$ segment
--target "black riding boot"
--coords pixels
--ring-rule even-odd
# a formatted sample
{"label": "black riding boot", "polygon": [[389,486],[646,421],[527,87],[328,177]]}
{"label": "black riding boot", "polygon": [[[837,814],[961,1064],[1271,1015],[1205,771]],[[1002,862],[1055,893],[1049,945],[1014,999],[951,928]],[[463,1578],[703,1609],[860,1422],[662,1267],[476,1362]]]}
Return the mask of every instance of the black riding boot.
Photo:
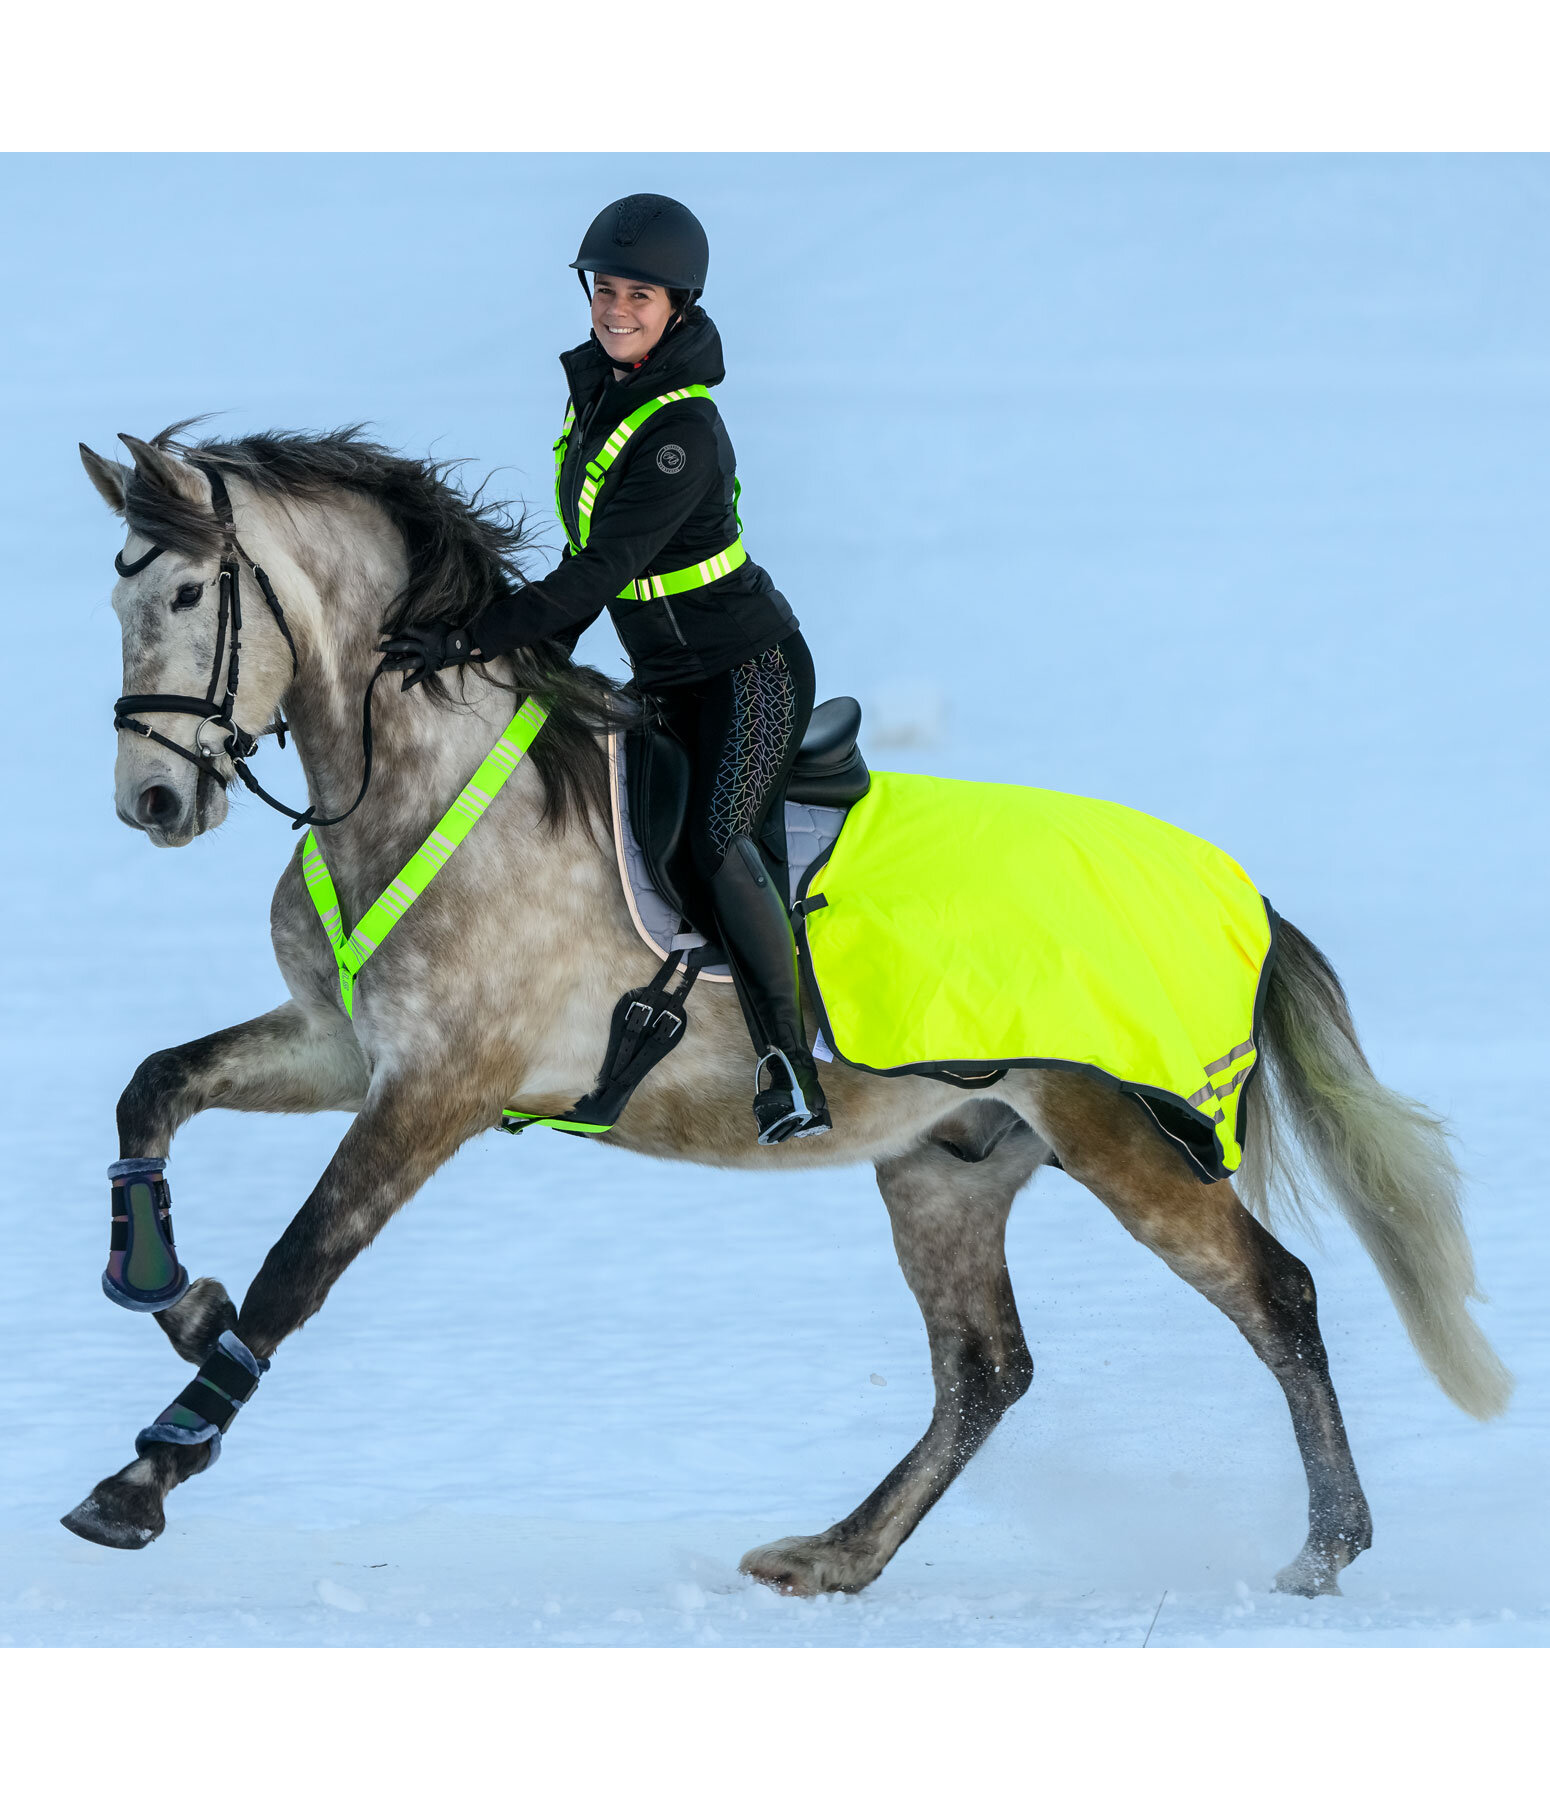
{"label": "black riding boot", "polygon": [[745,835],[734,835],[719,869],[709,880],[719,933],[758,1058],[754,1111],[761,1144],[775,1144],[791,1136],[813,1136],[832,1128],[803,1025],[796,948],[789,916],[754,842]]}

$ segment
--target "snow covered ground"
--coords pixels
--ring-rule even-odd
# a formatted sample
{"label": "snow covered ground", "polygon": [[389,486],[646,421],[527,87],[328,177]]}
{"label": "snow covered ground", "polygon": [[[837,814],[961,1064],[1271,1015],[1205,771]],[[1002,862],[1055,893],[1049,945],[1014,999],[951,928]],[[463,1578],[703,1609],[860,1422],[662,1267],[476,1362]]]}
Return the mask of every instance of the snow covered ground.
{"label": "snow covered ground", "polygon": [[[13,872],[3,892],[6,1307],[0,1313],[0,1644],[1140,1645],[1550,1644],[1550,1557],[1542,1521],[1550,1421],[1549,1240],[1537,1139],[1550,1056],[1545,1020],[1545,456],[1550,447],[1550,168],[1536,159],[81,158],[0,162],[0,209],[11,274],[0,296],[0,591]],[[184,1379],[156,1329],[99,1296],[115,1097],[141,1055],[267,1008],[279,997],[264,917],[289,834],[243,796],[222,832],[170,856],[118,825],[109,798],[119,637],[106,601],[118,532],[80,474],[74,447],[223,406],[222,430],[371,419],[385,441],[508,467],[496,484],[541,508],[561,392],[554,355],[584,331],[568,256],[598,205],[642,186],[680,194],[706,218],[715,251],[709,297],[734,370],[721,396],[740,456],[749,540],[802,615],[826,691],[862,697],[879,765],[1030,782],[1127,800],[1224,844],[1341,968],[1379,1072],[1455,1121],[1492,1335],[1521,1384],[1506,1418],[1484,1427],[1453,1411],[1418,1368],[1373,1271],[1342,1227],[1303,1244],[1378,1536],[1334,1601],[1271,1596],[1268,1579],[1302,1540],[1303,1484],[1279,1393],[1234,1332],[1062,1175],[1045,1172],[1014,1211],[1008,1255],[1038,1369],[1035,1388],[871,1591],[818,1603],[778,1599],[735,1575],[743,1549],[846,1513],[916,1438],[930,1410],[926,1345],[867,1169],[804,1180],[671,1168],[544,1136],[475,1143],[400,1217],[281,1356],[217,1469],[174,1495],[164,1539],[136,1556],[94,1549],[56,1525]],[[239,1292],[329,1156],[343,1122],[206,1115],[179,1137],[171,1170],[184,1259]]]}

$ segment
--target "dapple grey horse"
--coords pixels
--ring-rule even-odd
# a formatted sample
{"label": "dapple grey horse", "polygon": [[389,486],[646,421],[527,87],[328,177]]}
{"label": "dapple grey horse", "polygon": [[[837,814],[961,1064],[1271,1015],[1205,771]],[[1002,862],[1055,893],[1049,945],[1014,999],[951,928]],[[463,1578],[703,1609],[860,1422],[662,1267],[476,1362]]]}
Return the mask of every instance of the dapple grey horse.
{"label": "dapple grey horse", "polygon": [[[880,1078],[836,1063],[826,1077],[833,1133],[759,1149],[749,1123],[753,1054],[733,995],[702,983],[690,996],[686,1041],[647,1079],[607,1141],[631,1152],[727,1167],[807,1169],[864,1160],[874,1163],[903,1272],[924,1314],[937,1394],[926,1434],[852,1514],[825,1530],[750,1550],[743,1570],[786,1593],[854,1592],[874,1580],[1032,1379],[1005,1261],[1004,1230],[1015,1194],[1054,1160],[1234,1323],[1282,1385],[1308,1481],[1309,1535],[1275,1585],[1300,1595],[1338,1591],[1338,1573],[1370,1543],[1371,1523],[1330,1379],[1309,1270],[1268,1231],[1272,1195],[1299,1201],[1296,1170],[1309,1168],[1374,1258],[1422,1360],[1452,1399],[1479,1418],[1504,1407],[1512,1382],[1467,1310],[1474,1270],[1441,1121],[1378,1083],[1360,1049],[1339,982],[1318,949],[1284,923],[1263,1014],[1244,1165],[1234,1183],[1200,1181],[1133,1098],[1075,1069],[1020,1069],[978,1099],[925,1077]],[[545,1116],[562,1110],[593,1085],[616,998],[657,970],[627,914],[609,838],[603,729],[620,699],[602,676],[541,650],[462,677],[461,694],[402,693],[384,681],[377,701],[375,777],[358,811],[319,834],[348,926],[384,889],[485,756],[524,693],[540,693],[551,722],[485,817],[372,959],[346,1017],[331,950],[293,854],[272,901],[272,945],[291,998],[267,1014],[145,1059],[118,1105],[121,1157],[166,1157],[178,1127],[201,1109],[354,1112],[337,1152],[235,1308],[218,1281],[202,1279],[157,1320],[183,1357],[201,1363],[225,1330],[265,1360],[323,1304],[336,1278],[465,1140],[498,1124],[506,1106]],[[438,467],[393,456],[352,433],[262,435],[196,449],[229,492],[237,539],[281,596],[293,646],[262,606],[248,618],[235,724],[257,738],[284,708],[318,813],[343,812],[362,780],[361,705],[384,625],[465,619],[515,580],[522,535],[498,509],[466,499]],[[117,583],[127,692],[198,695],[221,660],[213,598],[223,536],[206,473],[168,433],[149,443],[126,437],[133,467],[81,451],[92,482],[129,527],[125,568],[159,545],[164,554]],[[201,767],[128,730],[118,743],[118,814],[160,846],[183,846],[224,818],[231,763],[217,754]],[[163,1530],[165,1495],[209,1464],[211,1444],[152,1443],[65,1518],[70,1529],[105,1546],[138,1547]],[[192,751],[199,721],[173,714],[156,721],[162,735]]]}

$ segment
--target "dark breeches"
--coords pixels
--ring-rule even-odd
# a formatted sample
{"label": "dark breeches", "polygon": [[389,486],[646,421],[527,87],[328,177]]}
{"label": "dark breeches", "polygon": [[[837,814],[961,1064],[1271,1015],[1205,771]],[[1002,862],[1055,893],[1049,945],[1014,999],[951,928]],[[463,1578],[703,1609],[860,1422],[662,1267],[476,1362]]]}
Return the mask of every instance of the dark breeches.
{"label": "dark breeches", "polygon": [[760,1144],[775,1144],[794,1134],[813,1135],[831,1127],[803,1016],[797,949],[784,895],[785,835],[781,798],[813,708],[814,678],[811,657],[800,635],[794,635],[717,677],[660,696],[667,721],[690,752],[689,846],[697,880],[709,899],[702,926],[719,944],[730,968],[754,1053],[754,1111]]}
{"label": "dark breeches", "polygon": [[815,680],[811,655],[799,632],[745,663],[700,683],[663,690],[655,696],[671,729],[691,752],[693,771],[689,813],[690,846],[697,874],[708,882],[720,868],[733,837],[741,835],[758,840],[778,796],[782,793],[814,706]]}

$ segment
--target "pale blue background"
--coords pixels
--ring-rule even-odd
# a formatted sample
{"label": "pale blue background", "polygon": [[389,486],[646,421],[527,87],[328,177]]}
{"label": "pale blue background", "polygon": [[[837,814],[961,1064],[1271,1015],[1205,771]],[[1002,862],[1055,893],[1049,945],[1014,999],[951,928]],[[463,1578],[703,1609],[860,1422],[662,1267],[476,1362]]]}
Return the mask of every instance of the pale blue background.
{"label": "pale blue background", "polygon": [[[739,453],[749,543],[799,611],[826,691],[864,699],[879,763],[1109,795],[1220,841],[1342,968],[1379,1070],[1457,1120],[1496,1339],[1525,1380],[1515,1412],[1488,1432],[1457,1419],[1418,1372],[1373,1277],[1340,1232],[1314,1261],[1343,1395],[1380,1521],[1380,1544],[1347,1583],[1397,1641],[1436,1641],[1512,1609],[1543,1642],[1550,1575],[1530,1513],[1542,1501],[1547,1383],[1543,1201],[1546,488],[1550,427],[1550,169],[1540,157],[82,157],[0,161],[0,618],[12,871],[4,890],[6,1135],[12,1154],[0,1386],[14,1476],[0,1496],[0,1632],[21,1641],[191,1641],[166,1587],[206,1530],[209,1641],[326,1641],[337,1626],[379,1641],[541,1641],[541,1613],[486,1615],[482,1581],[435,1627],[261,1593],[241,1624],[223,1569],[291,1565],[295,1525],[396,1519],[419,1504],[632,1527],[685,1518],[727,1566],[747,1543],[847,1511],[924,1420],[924,1351],[865,1170],[805,1184],[664,1170],[554,1144],[476,1145],[390,1230],[283,1360],[220,1472],[174,1499],[175,1528],[152,1553],[88,1568],[51,1520],[113,1465],[180,1376],[153,1331],[97,1298],[114,1098],[139,1056],[275,1003],[263,921],[288,833],[242,796],[226,829],[178,856],[155,853],[111,815],[118,634],[106,601],[119,532],[81,475],[74,448],[220,408],[219,431],[369,421],[383,442],[503,467],[493,485],[543,511],[563,391],[555,356],[586,330],[570,257],[586,220],[619,192],[655,187],[692,205],[714,244],[709,293],[732,373],[718,396]],[[1178,1543],[1218,1504],[1247,1549],[1197,1579],[1197,1636],[1228,1642],[1234,1579],[1254,1586],[1293,1548],[1299,1488],[1280,1402],[1241,1344],[1059,1176],[1015,1217],[1011,1257],[1047,1377],[890,1575],[821,1641],[979,1641],[1004,1586],[1003,1641],[1121,1641],[1131,1577],[1147,1617]],[[342,1122],[214,1118],[180,1138],[174,1173],[185,1252],[240,1290],[335,1142]],[[715,1596],[608,1626],[612,1576],[578,1614],[584,1641],[678,1641],[723,1606],[722,1637],[763,1638]],[[485,1364],[505,1371],[500,1428],[473,1402]],[[984,1533],[937,1599],[953,1531]],[[1146,1519],[1144,1568],[1103,1562]],[[265,748],[263,778],[299,795],[295,765]],[[892,1386],[865,1380],[893,1344]],[[1188,1373],[1196,1341],[1221,1361]]]}

